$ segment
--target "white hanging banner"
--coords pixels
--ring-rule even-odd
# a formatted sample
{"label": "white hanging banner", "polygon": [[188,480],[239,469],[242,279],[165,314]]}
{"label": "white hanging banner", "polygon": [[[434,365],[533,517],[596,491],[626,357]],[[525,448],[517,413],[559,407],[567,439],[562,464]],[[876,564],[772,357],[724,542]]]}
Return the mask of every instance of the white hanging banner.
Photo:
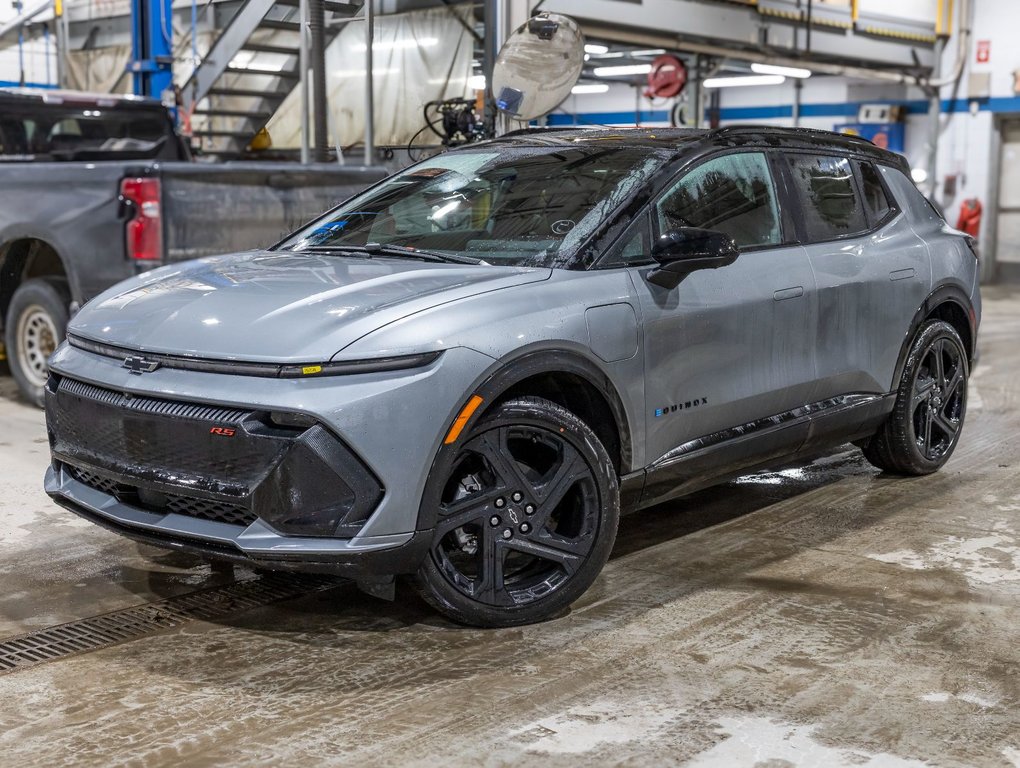
{"label": "white hanging banner", "polygon": [[[424,125],[423,108],[428,101],[467,96],[474,39],[455,14],[470,25],[470,9],[438,8],[395,15],[377,16],[374,21],[373,67],[375,112],[374,127],[375,143],[381,146],[405,146]],[[365,129],[365,28],[362,20],[349,21],[326,51],[330,146],[338,143],[346,150],[362,142]],[[275,148],[294,148],[300,146],[300,97],[297,88],[286,99],[267,127]],[[439,141],[433,134],[423,137],[428,144]]]}

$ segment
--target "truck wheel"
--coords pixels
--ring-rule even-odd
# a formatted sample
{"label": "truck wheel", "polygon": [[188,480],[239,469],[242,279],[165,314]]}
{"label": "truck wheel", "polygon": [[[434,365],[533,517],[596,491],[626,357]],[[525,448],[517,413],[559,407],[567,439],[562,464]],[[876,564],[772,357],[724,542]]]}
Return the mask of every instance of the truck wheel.
{"label": "truck wheel", "polygon": [[25,281],[14,293],[8,312],[5,325],[5,342],[10,370],[23,396],[30,402],[41,407],[44,400],[44,390],[48,375],[47,360],[64,338],[69,315],[69,300],[65,283],[59,279],[38,278]]}
{"label": "truck wheel", "polygon": [[608,558],[616,536],[620,504],[617,478],[608,454],[591,429],[575,415],[555,403],[536,397],[522,397],[500,404],[467,434],[449,476],[429,478],[443,487],[432,549],[417,573],[417,583],[422,596],[435,608],[456,622],[483,627],[501,627],[533,623],[560,614],[592,584]]}

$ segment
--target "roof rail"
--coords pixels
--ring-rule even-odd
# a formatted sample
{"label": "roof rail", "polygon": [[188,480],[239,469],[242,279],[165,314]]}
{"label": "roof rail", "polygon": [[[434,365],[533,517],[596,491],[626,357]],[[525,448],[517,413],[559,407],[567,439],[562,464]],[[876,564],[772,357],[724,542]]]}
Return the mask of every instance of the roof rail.
{"label": "roof rail", "polygon": [[530,126],[513,130],[495,137],[496,139],[534,134],[549,133],[584,129],[585,126]]}
{"label": "roof rail", "polygon": [[830,137],[834,135],[850,140],[856,140],[874,146],[872,141],[860,135],[843,133],[821,129],[794,127],[741,124],[717,128],[712,131],[712,135],[725,135],[737,133],[745,133],[791,135],[810,135]]}

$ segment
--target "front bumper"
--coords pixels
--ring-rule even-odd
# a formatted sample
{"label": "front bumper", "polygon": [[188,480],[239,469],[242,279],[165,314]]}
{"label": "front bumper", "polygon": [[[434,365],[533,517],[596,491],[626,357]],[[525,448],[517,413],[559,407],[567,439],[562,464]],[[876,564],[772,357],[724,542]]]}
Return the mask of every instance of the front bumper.
{"label": "front bumper", "polygon": [[[51,386],[47,411],[53,460],[46,477],[46,490],[57,503],[90,520],[147,543],[265,567],[338,573],[380,575],[413,572],[426,552],[431,532],[418,524],[421,499],[432,461],[469,385],[493,365],[491,358],[466,349],[448,350],[441,360],[418,369],[301,380],[268,379],[164,369],[138,376],[125,369],[119,361],[63,345],[51,361],[51,369],[67,391]],[[269,411],[313,416],[317,426],[289,431],[274,428]],[[234,436],[210,435],[213,427],[234,430]]]}
{"label": "front bumper", "polygon": [[46,469],[45,490],[57,504],[92,522],[139,542],[162,548],[190,553],[203,557],[276,570],[325,573],[357,578],[413,573],[425,556],[431,541],[431,530],[387,536],[373,537],[371,541],[330,538],[299,538],[282,536],[258,520],[245,527],[172,513],[161,514],[134,507],[76,480],[66,467],[59,465]]}

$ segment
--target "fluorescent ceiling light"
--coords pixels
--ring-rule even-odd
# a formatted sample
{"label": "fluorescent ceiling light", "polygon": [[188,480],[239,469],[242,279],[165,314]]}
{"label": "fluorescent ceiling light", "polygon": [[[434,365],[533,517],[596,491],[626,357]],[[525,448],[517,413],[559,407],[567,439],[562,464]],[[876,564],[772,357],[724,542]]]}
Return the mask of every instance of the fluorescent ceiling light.
{"label": "fluorescent ceiling light", "polygon": [[625,65],[601,67],[595,67],[594,72],[595,76],[600,77],[609,77],[648,74],[651,70],[651,64],[636,64],[634,65]]}
{"label": "fluorescent ceiling light", "polygon": [[706,79],[703,83],[705,88],[712,88],[777,85],[783,83],[786,78],[780,75],[748,75],[746,76],[741,76],[710,78]]}
{"label": "fluorescent ceiling light", "polygon": [[591,84],[579,84],[574,86],[571,90],[571,94],[586,94],[603,93],[609,91],[609,85],[604,83],[595,83]]}
{"label": "fluorescent ceiling light", "polygon": [[467,78],[467,85],[472,90],[484,90],[486,87],[486,79],[484,75],[475,75]]}
{"label": "fluorescent ceiling light", "polygon": [[[438,38],[423,38],[419,40],[413,39],[401,39],[390,41],[374,41],[372,45],[373,51],[421,48],[433,47],[439,43]],[[354,46],[354,50],[363,52],[367,50],[365,43],[359,43]]]}
{"label": "fluorescent ceiling light", "polygon": [[598,55],[607,54],[609,50],[608,46],[597,44],[585,44],[584,49],[585,53]]}
{"label": "fluorescent ceiling light", "polygon": [[813,73],[808,69],[779,66],[757,63],[751,63],[751,69],[754,73],[766,75],[777,75],[801,79],[810,77]]}
{"label": "fluorescent ceiling light", "polygon": [[633,56],[658,56],[666,53],[665,49],[658,48],[654,49],[631,50],[628,55]]}

